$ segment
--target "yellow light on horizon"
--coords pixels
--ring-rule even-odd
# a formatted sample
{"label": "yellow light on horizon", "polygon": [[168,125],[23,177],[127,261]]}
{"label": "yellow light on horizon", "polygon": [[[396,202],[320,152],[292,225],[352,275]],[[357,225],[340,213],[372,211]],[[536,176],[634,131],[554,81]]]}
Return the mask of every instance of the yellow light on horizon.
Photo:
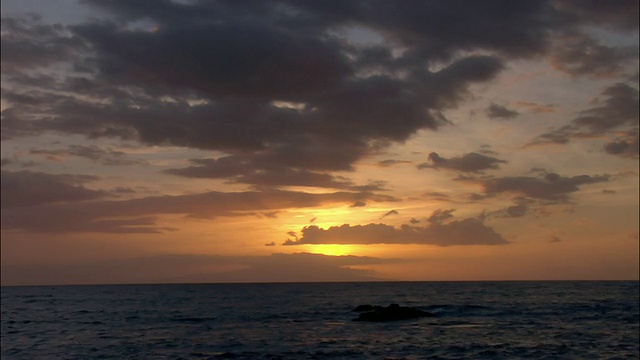
{"label": "yellow light on horizon", "polygon": [[316,245],[305,245],[306,250],[312,253],[316,254],[320,254],[332,256],[355,255],[356,246],[351,245],[333,244],[318,244]]}

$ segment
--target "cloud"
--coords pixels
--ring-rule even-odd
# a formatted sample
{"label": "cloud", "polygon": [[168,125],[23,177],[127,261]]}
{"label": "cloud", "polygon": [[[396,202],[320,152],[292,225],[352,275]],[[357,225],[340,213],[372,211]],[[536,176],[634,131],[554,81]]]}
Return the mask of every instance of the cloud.
{"label": "cloud", "polygon": [[486,109],[487,117],[494,119],[498,118],[503,119],[510,119],[515,118],[519,116],[519,112],[506,108],[505,106],[499,105],[493,103]]}
{"label": "cloud", "polygon": [[[628,10],[635,5],[589,5],[560,2],[526,2],[516,5],[498,0],[485,4],[411,1],[401,7],[392,1],[357,2],[339,5],[282,0],[264,3],[194,2],[139,3],[87,1],[82,3],[109,14],[108,20],[90,19],[72,26],[42,24],[36,19],[7,18],[3,23],[3,97],[10,106],[3,111],[2,135],[5,140],[50,132],[85,135],[89,138],[114,137],[157,146],[176,146],[224,152],[225,157],[194,162],[192,166],[167,171],[179,176],[225,178],[241,183],[276,186],[297,185],[350,189],[349,180],[332,177],[330,171],[351,171],[355,162],[395,142],[403,142],[421,129],[436,129],[448,123],[442,111],[456,107],[466,98],[471,84],[493,80],[501,71],[507,59],[536,57],[548,52],[558,33],[566,34],[588,23],[628,31]],[[355,27],[384,39],[377,42],[360,42],[344,34]],[[515,111],[493,104],[488,113],[493,117],[513,118]],[[63,60],[70,68],[62,74],[54,65]],[[482,171],[475,169],[461,166],[458,171]],[[90,156],[86,148],[76,156]],[[496,161],[482,164],[495,169]],[[38,66],[38,74],[26,70]]]}
{"label": "cloud", "polygon": [[620,137],[614,141],[605,144],[604,149],[608,154],[615,155],[625,158],[630,158],[637,159],[639,156],[639,150],[640,146],[638,128],[629,130]]}
{"label": "cloud", "polygon": [[401,259],[386,259],[358,256],[334,256],[306,253],[293,254],[274,254],[266,256],[231,256],[188,254],[179,254],[163,255],[97,262],[68,262],[64,264],[52,264],[35,267],[18,265],[2,265],[2,285],[82,284],[145,283],[201,283],[224,282],[302,282],[325,281],[363,281],[382,280],[374,270],[355,269],[350,267],[405,262]]}
{"label": "cloud", "polygon": [[228,156],[215,159],[192,159],[193,166],[182,168],[165,170],[164,172],[169,174],[192,178],[225,178],[232,182],[250,184],[258,186],[271,186],[275,187],[293,185],[353,190],[358,191],[374,191],[383,190],[384,182],[371,182],[366,185],[356,185],[348,177],[332,175],[324,171],[313,171],[308,169],[323,168],[321,161],[316,161],[314,165],[310,164],[305,167],[305,160],[294,160],[294,155],[285,160],[280,156],[273,156],[267,155],[263,156],[257,155],[251,156]]}
{"label": "cloud", "polygon": [[444,193],[440,192],[427,192],[421,195],[424,197],[434,200],[448,202],[453,202],[450,197],[450,196]]}
{"label": "cloud", "polygon": [[[186,215],[193,218],[209,219],[222,216],[238,216],[255,215],[255,212],[267,213],[288,208],[305,208],[331,203],[352,203],[360,201],[373,201],[377,202],[396,201],[394,197],[369,193],[340,192],[321,194],[273,190],[237,192],[211,192],[187,195],[161,196],[115,201],[98,201],[70,204],[55,204],[15,208],[1,213],[3,229],[19,229],[38,232],[62,233],[69,232],[138,233],[156,233],[166,231],[156,225],[155,216],[163,214]],[[41,199],[30,203],[25,200],[6,200],[2,201],[8,201],[7,205],[34,204],[45,204]]]}
{"label": "cloud", "polygon": [[389,225],[379,224],[357,225],[353,226],[346,224],[323,229],[315,225],[304,227],[298,239],[285,241],[282,245],[325,244],[421,244],[443,246],[466,245],[502,245],[510,243],[491,228],[474,218],[469,218],[459,221],[452,221],[445,224],[432,222],[429,226],[424,227],[408,225],[403,225],[398,228]]}
{"label": "cloud", "polygon": [[367,281],[382,280],[375,271],[351,268],[353,266],[373,265],[406,262],[406,260],[398,259],[385,259],[370,257],[348,255],[342,256],[335,256],[307,253],[297,253],[293,254],[275,254],[249,259],[247,268],[216,275],[216,281],[229,282],[270,282],[277,281],[281,282],[322,281]]}
{"label": "cloud", "polygon": [[[1,170],[1,181],[2,185],[1,190],[0,202],[2,209],[6,209],[20,207],[27,207],[46,204],[79,202],[103,198],[108,196],[107,192],[88,189],[81,185],[98,179],[96,177],[83,175],[55,175],[38,172],[25,171],[13,172]],[[12,210],[6,210],[7,213]]]}
{"label": "cloud", "polygon": [[552,113],[556,111],[556,104],[541,104],[533,102],[525,101],[517,101],[515,105],[528,111],[538,114]]}
{"label": "cloud", "polygon": [[428,168],[454,170],[464,172],[481,172],[485,170],[498,169],[500,163],[506,163],[506,161],[489,156],[473,152],[459,157],[454,157],[449,159],[441,157],[438,153],[432,152],[429,156],[430,163],[424,163],[417,166],[420,169]]}
{"label": "cloud", "polygon": [[126,153],[109,149],[103,149],[95,145],[71,145],[64,149],[47,150],[45,149],[34,149],[30,150],[31,154],[47,155],[54,160],[60,157],[71,156],[76,156],[98,161],[107,166],[143,165],[147,164],[145,161],[132,159],[127,158]]}
{"label": "cloud", "polygon": [[432,214],[427,220],[429,223],[434,224],[440,224],[444,222],[446,220],[453,217],[452,213],[456,210],[455,209],[451,209],[447,210],[437,209]]}
{"label": "cloud", "polygon": [[524,176],[516,177],[501,177],[478,180],[476,181],[483,186],[485,194],[490,196],[505,193],[511,193],[536,199],[565,202],[569,201],[570,194],[579,191],[579,186],[609,181],[610,175],[581,175],[569,177],[564,177],[555,173],[548,173],[541,177],[528,177]]}
{"label": "cloud", "polygon": [[540,209],[532,209],[532,205],[539,201],[534,200],[529,198],[520,196],[513,199],[514,205],[494,211],[488,213],[487,216],[495,216],[501,218],[519,218],[524,216],[531,212],[532,210],[536,210],[540,211]]}
{"label": "cloud", "polygon": [[622,83],[618,83],[607,88],[601,93],[608,98],[602,106],[595,107],[582,112],[583,115],[574,119],[573,123],[578,126],[586,128],[593,133],[600,134],[601,132],[625,125],[639,126],[639,111],[638,90],[628,85]]}
{"label": "cloud", "polygon": [[570,32],[557,36],[553,46],[551,61],[552,65],[557,69],[573,76],[610,77],[624,75],[626,69],[622,64],[631,60],[637,59],[638,55],[637,47],[611,47],[600,44],[596,41],[583,33],[577,32]]}
{"label": "cloud", "polygon": [[633,1],[618,1],[606,2],[594,1],[572,0],[556,0],[553,4],[556,9],[560,11],[566,17],[565,21],[583,22],[586,24],[597,24],[612,29],[627,31],[638,30],[638,19],[639,7],[637,2]]}
{"label": "cloud", "polygon": [[15,155],[11,158],[6,157],[1,159],[1,167],[9,167],[18,166],[24,168],[30,167],[36,165],[36,162],[30,161],[21,161],[19,156],[17,154],[13,154]]}
{"label": "cloud", "polygon": [[19,72],[23,70],[41,68],[57,63],[65,62],[77,55],[76,50],[84,47],[80,39],[71,36],[61,24],[50,25],[41,23],[38,15],[31,15],[19,18],[2,17],[2,63],[3,75],[11,76],[11,72]]}
{"label": "cloud", "polygon": [[640,115],[638,95],[638,90],[624,83],[618,83],[604,89],[601,94],[607,99],[602,101],[602,105],[591,108],[581,112],[581,115],[572,119],[570,123],[560,128],[541,135],[537,137],[527,145],[547,144],[549,143],[560,144],[567,144],[571,139],[590,138],[606,135],[613,131],[625,126],[630,126],[634,129],[638,128]]}
{"label": "cloud", "polygon": [[[85,2],[112,14],[109,21],[93,21],[66,27],[61,25],[49,33],[56,38],[39,38],[39,32],[48,31],[36,22],[3,22],[6,34],[20,30],[31,35],[21,38],[22,46],[45,50],[49,43],[62,54],[72,69],[68,73],[52,75],[55,68],[47,68],[47,91],[30,75],[15,68],[8,75],[5,97],[11,106],[3,113],[2,134],[7,139],[53,131],[65,134],[81,134],[90,138],[117,137],[150,145],[187,147],[225,152],[229,161],[243,165],[232,168],[221,158],[168,172],[187,177],[222,177],[246,184],[303,185],[349,189],[348,180],[334,178],[325,172],[351,169],[355,162],[392,143],[404,141],[421,129],[436,129],[446,122],[441,111],[457,106],[467,95],[470,84],[492,80],[504,67],[498,53],[509,57],[529,56],[545,49],[546,23],[538,18],[549,10],[545,4],[485,7],[467,4],[464,12],[450,5],[413,3],[407,8],[382,1],[366,5],[358,3],[336,6],[279,1],[262,4],[199,3],[183,4],[164,2],[152,5],[140,4]],[[358,25],[388,40],[377,44],[360,44],[340,34],[341,29]],[[498,52],[490,55],[461,55],[464,51],[483,49]],[[430,62],[446,60],[446,66],[431,71]],[[7,49],[2,58],[18,58],[18,50]],[[44,66],[63,56],[55,55]],[[389,10],[399,17],[389,18]],[[440,21],[453,15],[453,21]],[[150,26],[140,25],[141,18]]]}
{"label": "cloud", "polygon": [[386,159],[388,160],[383,160],[378,162],[377,165],[381,167],[389,167],[394,166],[400,164],[407,163],[411,163],[410,161],[402,160]]}
{"label": "cloud", "polygon": [[396,210],[391,210],[387,212],[381,216],[381,219],[392,215],[397,215],[400,213]]}
{"label": "cloud", "polygon": [[524,216],[527,212],[528,210],[528,206],[526,205],[516,205],[508,207],[506,209],[507,216],[512,218],[515,217],[520,217]]}
{"label": "cloud", "polygon": [[562,241],[562,239],[557,236],[551,236],[550,240],[547,242],[552,243],[558,243]]}

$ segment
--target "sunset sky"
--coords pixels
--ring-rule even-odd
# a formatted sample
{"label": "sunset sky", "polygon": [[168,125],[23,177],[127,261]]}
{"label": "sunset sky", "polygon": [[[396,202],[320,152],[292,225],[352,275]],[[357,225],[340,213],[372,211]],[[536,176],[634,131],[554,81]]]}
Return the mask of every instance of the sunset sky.
{"label": "sunset sky", "polygon": [[174,0],[68,1],[2,0],[2,85],[1,272],[3,285],[40,284],[412,280],[639,279],[638,106],[638,1],[472,1],[381,1],[236,1]]}

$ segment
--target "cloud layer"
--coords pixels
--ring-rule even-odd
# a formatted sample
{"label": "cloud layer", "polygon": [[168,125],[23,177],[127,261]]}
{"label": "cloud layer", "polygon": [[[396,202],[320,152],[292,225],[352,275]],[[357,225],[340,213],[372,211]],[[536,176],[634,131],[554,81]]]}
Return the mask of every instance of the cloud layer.
{"label": "cloud layer", "polygon": [[474,218],[444,222],[448,218],[452,217],[451,212],[454,210],[436,210],[430,218],[428,226],[403,225],[398,228],[383,223],[352,226],[348,224],[334,226],[324,229],[314,225],[305,227],[301,230],[301,234],[284,242],[283,245],[324,244],[420,244],[444,246],[463,245],[504,245],[510,243],[491,228],[485,225],[481,220]]}
{"label": "cloud layer", "polygon": [[[471,84],[491,80],[502,70],[506,59],[535,57],[554,50],[556,66],[569,72],[599,74],[602,64],[629,58],[628,51],[605,48],[577,29],[590,23],[630,32],[638,26],[628,19],[638,5],[627,1],[601,7],[582,2],[540,1],[514,4],[508,1],[449,3],[407,1],[401,6],[389,0],[343,4],[282,1],[261,4],[220,2],[170,2],[142,3],[86,1],[88,5],[110,14],[108,20],[88,22],[71,26],[42,24],[37,18],[9,18],[3,21],[3,67],[8,85],[2,97],[13,105],[3,112],[2,135],[6,139],[52,131],[94,137],[118,137],[161,146],[169,145],[223,151],[229,156],[212,159],[194,159],[194,166],[167,171],[172,174],[190,177],[229,177],[244,184],[297,185],[344,188],[352,185],[323,172],[352,169],[353,163],[389,142],[402,142],[421,129],[436,129],[447,122],[441,112],[458,104]],[[615,101],[630,90],[618,86],[605,91],[613,100],[575,120],[575,125],[597,131],[626,119],[623,113],[634,104],[628,104],[612,119],[610,108],[625,105]],[[493,103],[488,110],[489,117],[512,118],[519,113]],[[538,141],[564,142],[574,131],[542,135]],[[71,69],[61,78],[47,70],[64,63]],[[568,51],[551,46],[560,40],[578,43]],[[580,49],[590,47],[598,51],[585,60]],[[355,30],[363,31],[360,39],[346,34]],[[467,55],[474,50],[487,55]],[[79,156],[90,156],[84,149]]]}

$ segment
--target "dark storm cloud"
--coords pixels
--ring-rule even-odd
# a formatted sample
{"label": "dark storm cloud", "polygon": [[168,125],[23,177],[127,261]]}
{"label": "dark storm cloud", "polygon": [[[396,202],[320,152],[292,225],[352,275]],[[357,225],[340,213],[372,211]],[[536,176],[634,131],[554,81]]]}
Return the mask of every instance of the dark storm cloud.
{"label": "dark storm cloud", "polygon": [[579,186],[609,181],[610,176],[606,175],[594,175],[596,176],[583,175],[568,177],[564,177],[555,173],[548,173],[541,177],[506,177],[485,179],[477,181],[484,187],[485,195],[494,195],[502,193],[512,193],[536,199],[565,202],[569,201],[570,194],[579,191]]}
{"label": "dark storm cloud", "polygon": [[506,163],[506,161],[492,157],[473,152],[459,157],[455,157],[447,159],[432,151],[429,155],[430,163],[425,163],[418,165],[418,169],[429,168],[453,170],[463,172],[481,172],[485,170],[498,169],[500,163]]}
{"label": "dark storm cloud", "polygon": [[82,48],[82,42],[77,38],[71,36],[64,26],[57,24],[53,25],[41,23],[38,15],[31,15],[21,18],[3,17],[0,23],[2,31],[1,52],[3,77],[5,71],[12,72],[18,72],[29,69],[31,70],[48,66],[55,63],[66,62],[76,55],[76,49]]}
{"label": "dark storm cloud", "polygon": [[196,2],[191,5],[163,2],[145,2],[130,4],[126,1],[106,2],[94,1],[88,2],[103,8],[127,20],[148,18],[163,26],[185,26],[191,23],[215,22],[226,23],[231,19],[248,24],[264,24],[274,28],[294,29],[304,34],[313,34],[325,29],[350,24],[369,26],[401,43],[405,46],[419,47],[422,52],[428,51],[433,56],[444,57],[459,49],[486,48],[516,54],[540,51],[544,45],[548,28],[557,10],[547,2],[541,1],[517,3],[499,0],[480,3],[465,1],[440,2],[404,1],[400,4],[393,1],[345,2],[335,1],[277,1],[264,3],[256,2]]}
{"label": "dark storm cloud", "polygon": [[379,224],[357,225],[353,226],[346,224],[323,229],[314,225],[305,227],[301,231],[301,235],[298,239],[285,241],[284,245],[321,244],[423,244],[443,246],[464,245],[502,245],[510,243],[499,234],[479,220],[474,218],[468,218],[463,220],[450,222],[445,224],[439,223],[432,223],[428,226],[424,227],[409,225],[403,225],[398,228],[389,225]]}
{"label": "dark storm cloud", "polygon": [[492,103],[486,110],[487,115],[489,118],[496,119],[494,118],[510,119],[519,116],[518,112],[507,108],[504,106]]}
{"label": "dark storm cloud", "polygon": [[638,17],[639,11],[639,5],[638,1],[628,0],[601,1],[599,0],[558,0],[554,2],[554,7],[561,11],[567,21],[582,22],[588,24],[590,23],[604,26],[608,28],[629,31],[637,30],[639,25]]}
{"label": "dark storm cloud", "polygon": [[[339,192],[323,194],[314,194],[299,192],[267,190],[259,192],[255,191],[226,193],[220,192],[212,192],[188,195],[150,197],[118,201],[98,201],[70,204],[56,204],[16,208],[2,212],[2,229],[20,229],[41,232],[63,233],[68,232],[142,233],[156,233],[166,231],[156,225],[154,216],[164,214],[186,215],[193,218],[209,219],[222,216],[232,216],[255,215],[257,211],[262,213],[284,209],[312,207],[330,203],[351,203],[361,201],[385,202],[398,200],[394,197],[369,193]],[[6,200],[10,202],[6,205],[31,205],[44,204],[42,200],[30,203],[24,200]],[[3,195],[6,188],[3,183]],[[88,200],[84,198],[77,200]]]}
{"label": "dark storm cloud", "polygon": [[622,127],[629,126],[633,128],[630,133],[637,130],[640,116],[638,90],[626,84],[620,83],[608,87],[600,94],[607,98],[603,101],[597,100],[598,104],[603,104],[581,112],[579,117],[572,119],[571,123],[553,131],[541,135],[528,144],[528,146],[533,145],[550,143],[561,144],[566,144],[573,138],[586,138],[606,135]]}
{"label": "dark storm cloud", "polygon": [[63,203],[84,201],[102,198],[107,196],[108,194],[102,191],[91,190],[83,187],[82,184],[98,179],[92,176],[70,175],[55,175],[38,172],[25,171],[13,172],[1,170],[1,195],[0,202],[4,212],[8,213],[10,208],[57,203]]}
{"label": "dark storm cloud", "polygon": [[[7,139],[53,131],[97,137],[120,137],[151,145],[188,147],[226,152],[233,159],[246,161],[246,168],[229,176],[248,183],[288,183],[342,185],[341,179],[328,179],[323,171],[352,170],[352,163],[393,142],[402,142],[421,129],[435,129],[447,123],[442,111],[455,107],[467,96],[470,84],[492,80],[504,67],[506,59],[543,55],[551,47],[554,32],[571,30],[586,23],[610,26],[629,17],[626,3],[604,6],[605,10],[596,12],[588,5],[543,1],[453,1],[441,2],[407,1],[328,2],[283,0],[266,2],[200,1],[185,3],[166,1],[83,1],[110,14],[108,20],[91,20],[83,24],[64,27],[15,20],[3,21],[3,65],[8,64],[7,86],[11,87],[10,107],[3,112],[2,137]],[[44,92],[26,78],[34,74],[17,73],[22,57],[26,66],[45,66],[64,59],[71,70],[52,79]],[[196,176],[225,173],[227,164],[208,164],[172,171],[175,175]],[[352,41],[340,35],[352,27],[376,33],[383,41],[371,44]],[[275,174],[260,175],[264,162],[277,164],[289,175],[277,180]],[[484,165],[493,168],[498,164],[494,161]]]}
{"label": "dark storm cloud", "polygon": [[[463,7],[415,2],[401,6],[387,2],[337,4],[287,2],[252,3],[202,2],[183,4],[168,2],[115,2],[88,2],[113,13],[112,21],[93,22],[56,30],[56,40],[32,35],[20,39],[31,47],[45,47],[45,43],[68,44],[67,61],[80,72],[55,81],[55,90],[90,96],[91,100],[71,96],[54,98],[52,93],[38,93],[14,77],[14,85],[20,84],[25,90],[12,91],[11,107],[3,115],[3,137],[9,138],[47,131],[135,139],[151,145],[171,145],[227,151],[234,161],[239,155],[255,167],[233,176],[250,183],[299,181],[310,184],[337,182],[320,173],[310,173],[304,170],[350,170],[353,163],[387,141],[403,141],[421,128],[436,128],[444,123],[441,110],[457,105],[471,83],[491,80],[503,67],[501,59],[489,56],[450,57],[458,50],[492,49],[512,55],[535,52],[544,41],[544,23],[537,18],[549,8],[537,3],[488,7],[468,3]],[[369,27],[390,41],[382,45],[355,45],[331,35],[345,26]],[[272,174],[256,180],[259,163],[278,163],[290,168],[288,179],[276,180]],[[38,35],[38,24],[6,23],[9,30]],[[216,164],[216,169],[177,169],[173,173],[187,176],[225,172]],[[449,66],[434,72],[427,70],[432,59],[452,60]],[[406,55],[391,55],[393,46],[407,48]],[[47,105],[35,109],[26,103]],[[443,15],[453,18],[442,22]],[[83,54],[74,57],[74,49]],[[504,30],[494,28],[499,22]],[[164,95],[172,101],[160,100]],[[397,15],[390,19],[389,11]]]}

